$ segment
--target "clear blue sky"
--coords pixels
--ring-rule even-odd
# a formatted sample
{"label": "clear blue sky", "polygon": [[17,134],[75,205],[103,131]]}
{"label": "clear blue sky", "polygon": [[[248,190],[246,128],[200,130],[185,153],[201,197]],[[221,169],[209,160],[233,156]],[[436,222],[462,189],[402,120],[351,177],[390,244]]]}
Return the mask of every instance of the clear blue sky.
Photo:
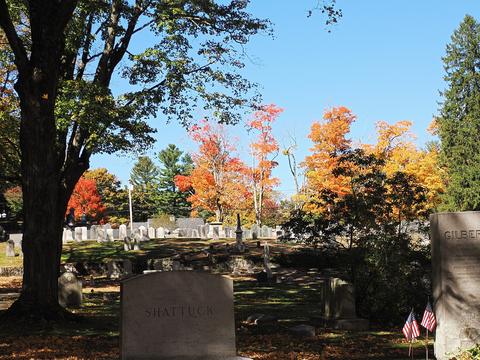
{"label": "clear blue sky", "polygon": [[[252,0],[251,13],[259,17],[268,18],[274,23],[274,39],[264,36],[255,37],[247,47],[248,54],[254,61],[247,64],[244,74],[247,78],[260,84],[265,103],[274,103],[286,109],[275,125],[274,131],[280,144],[287,143],[290,134],[294,134],[299,145],[298,156],[301,160],[306,155],[311,144],[307,136],[312,122],[321,118],[324,110],[333,106],[343,105],[349,107],[359,118],[352,128],[352,139],[367,142],[375,141],[375,123],[381,119],[391,123],[401,120],[412,120],[419,147],[430,139],[425,130],[438,109],[439,90],[443,89],[443,68],[441,58],[452,33],[467,13],[480,19],[480,2],[470,0],[395,0],[381,1],[337,0],[345,16],[328,33],[319,14],[310,18],[306,17],[308,10],[317,0],[286,1],[272,0]],[[173,123],[166,125],[163,118],[151,119],[151,124],[158,128],[157,143],[147,154],[152,156],[170,143],[176,143],[182,150],[191,151],[196,148],[188,138],[186,131],[180,125]],[[116,155],[94,155],[90,167],[106,167],[126,184],[135,158]],[[281,179],[280,191],[289,196],[294,188],[285,157],[279,156],[279,165],[273,174]],[[240,124],[231,131],[240,140],[239,149],[241,156],[246,155],[248,135]]]}

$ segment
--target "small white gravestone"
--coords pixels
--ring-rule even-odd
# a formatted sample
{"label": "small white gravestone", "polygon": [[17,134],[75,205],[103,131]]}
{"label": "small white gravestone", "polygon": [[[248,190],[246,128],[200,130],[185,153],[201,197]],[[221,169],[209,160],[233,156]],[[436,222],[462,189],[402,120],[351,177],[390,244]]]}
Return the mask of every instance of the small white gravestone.
{"label": "small white gravestone", "polygon": [[6,252],[6,256],[9,257],[15,257],[15,244],[13,240],[9,239],[10,240],[7,240]]}
{"label": "small white gravestone", "polygon": [[97,230],[97,242],[105,242],[106,240],[106,230],[102,227],[98,227]]}
{"label": "small white gravestone", "polygon": [[119,226],[119,239],[123,240],[127,235],[127,226],[124,224],[123,224]]}
{"label": "small white gravestone", "polygon": [[248,359],[236,356],[234,315],[233,308],[233,280],[223,276],[191,271],[173,271],[171,272],[153,272],[128,279],[121,283],[121,359],[147,359],[218,360],[235,360]]}
{"label": "small white gravestone", "polygon": [[65,236],[66,242],[73,241],[73,233],[70,229],[66,229],[66,231]]}
{"label": "small white gravestone", "polygon": [[78,242],[82,241],[82,228],[80,227],[76,227],[74,231],[75,231],[75,241]]}
{"label": "small white gravestone", "polygon": [[88,240],[88,228],[86,227],[81,227],[81,237],[82,241]]}
{"label": "small white gravestone", "polygon": [[143,237],[147,235],[147,231],[146,227],[142,225],[143,226],[139,226],[138,230],[139,230],[141,236]]}
{"label": "small white gravestone", "polygon": [[89,230],[90,235],[89,239],[92,240],[96,240],[97,238],[97,227],[99,226],[95,225],[92,225],[90,228],[90,232]]}
{"label": "small white gravestone", "polygon": [[148,230],[148,236],[150,239],[154,239],[156,236],[155,228],[151,227],[149,227]]}
{"label": "small white gravestone", "polygon": [[156,229],[156,238],[161,238],[161,239],[165,238],[165,229],[162,227],[160,227]]}
{"label": "small white gravestone", "polygon": [[106,241],[114,241],[113,228],[112,230],[111,228],[106,230]]}

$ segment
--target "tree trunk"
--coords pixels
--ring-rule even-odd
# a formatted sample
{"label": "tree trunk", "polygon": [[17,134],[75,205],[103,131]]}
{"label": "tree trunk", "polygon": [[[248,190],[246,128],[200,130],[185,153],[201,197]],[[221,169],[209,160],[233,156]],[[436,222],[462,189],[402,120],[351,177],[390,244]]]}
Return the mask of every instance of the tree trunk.
{"label": "tree trunk", "polygon": [[67,313],[58,303],[58,280],[62,247],[62,234],[63,222],[69,195],[73,186],[65,187],[60,170],[53,105],[48,98],[37,101],[42,96],[34,96],[42,90],[42,86],[35,86],[35,81],[20,83],[20,78],[17,89],[20,95],[22,114],[20,137],[20,143],[22,151],[22,181],[24,217],[24,225],[22,247],[24,258],[24,264],[23,285],[21,295],[5,315],[5,317],[52,320],[64,319]]}

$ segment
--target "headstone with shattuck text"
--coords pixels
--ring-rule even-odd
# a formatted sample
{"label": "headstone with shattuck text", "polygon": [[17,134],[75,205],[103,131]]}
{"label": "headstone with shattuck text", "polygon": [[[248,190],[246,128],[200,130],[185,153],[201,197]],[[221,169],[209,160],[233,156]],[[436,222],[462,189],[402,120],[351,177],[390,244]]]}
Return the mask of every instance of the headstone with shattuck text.
{"label": "headstone with shattuck text", "polygon": [[214,360],[247,360],[236,356],[234,315],[233,308],[233,285],[232,280],[224,276],[192,271],[171,271],[167,272],[154,272],[134,277],[121,282],[121,359],[151,359]]}
{"label": "headstone with shattuck text", "polygon": [[432,249],[432,271],[434,306],[437,323],[437,327],[435,335],[435,355],[438,360],[444,360],[449,359],[460,351],[468,349],[480,343],[480,212],[466,212],[438,213],[430,215]]}

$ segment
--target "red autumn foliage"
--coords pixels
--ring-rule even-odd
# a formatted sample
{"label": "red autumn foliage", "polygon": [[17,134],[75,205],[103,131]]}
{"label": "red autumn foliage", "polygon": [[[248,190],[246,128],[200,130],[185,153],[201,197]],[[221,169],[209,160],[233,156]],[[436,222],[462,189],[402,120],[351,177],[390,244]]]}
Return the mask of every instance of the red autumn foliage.
{"label": "red autumn foliage", "polygon": [[95,221],[102,222],[104,217],[105,207],[102,203],[102,200],[97,190],[96,181],[92,179],[86,179],[85,177],[81,177],[77,183],[68,203],[67,214],[72,207],[74,209],[75,219],[79,221],[84,213],[87,217],[87,219]]}

